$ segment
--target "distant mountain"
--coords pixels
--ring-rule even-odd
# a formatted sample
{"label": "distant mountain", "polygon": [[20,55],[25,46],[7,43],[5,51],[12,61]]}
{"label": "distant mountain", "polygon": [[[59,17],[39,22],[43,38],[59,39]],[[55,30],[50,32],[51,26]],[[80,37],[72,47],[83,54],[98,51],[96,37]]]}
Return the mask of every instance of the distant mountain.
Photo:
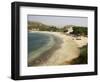
{"label": "distant mountain", "polygon": [[51,25],[52,26],[44,24],[39,22],[35,22],[31,21],[33,22],[29,21],[28,22],[28,30],[39,31],[61,31],[58,29],[61,29],[55,26],[53,26]]}
{"label": "distant mountain", "polygon": [[35,22],[31,21],[33,22],[29,21],[28,24],[28,29],[31,30],[37,29],[42,30],[46,30],[49,26],[39,22]]}

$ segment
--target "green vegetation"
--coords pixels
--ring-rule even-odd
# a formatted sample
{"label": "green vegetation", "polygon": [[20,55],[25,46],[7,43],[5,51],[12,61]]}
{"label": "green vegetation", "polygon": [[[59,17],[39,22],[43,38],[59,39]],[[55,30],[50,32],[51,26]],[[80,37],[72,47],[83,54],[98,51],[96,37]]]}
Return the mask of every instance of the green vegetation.
{"label": "green vegetation", "polygon": [[74,34],[78,36],[80,35],[87,36],[88,31],[87,27],[74,26],[73,27],[73,32],[70,34]]}
{"label": "green vegetation", "polygon": [[80,48],[80,55],[76,60],[75,58],[72,62],[72,64],[87,64],[88,62],[88,48],[87,47],[89,46],[85,45],[87,46],[82,46],[84,47]]}

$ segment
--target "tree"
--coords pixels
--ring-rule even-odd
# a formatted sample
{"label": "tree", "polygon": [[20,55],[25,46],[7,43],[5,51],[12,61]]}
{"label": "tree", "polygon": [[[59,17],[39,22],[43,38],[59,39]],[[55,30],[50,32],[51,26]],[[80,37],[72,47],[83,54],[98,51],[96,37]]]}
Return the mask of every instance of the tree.
{"label": "tree", "polygon": [[87,31],[88,31],[87,27],[83,27],[75,26],[74,25],[72,34],[74,34],[78,36],[79,35],[85,35],[83,36],[87,35]]}

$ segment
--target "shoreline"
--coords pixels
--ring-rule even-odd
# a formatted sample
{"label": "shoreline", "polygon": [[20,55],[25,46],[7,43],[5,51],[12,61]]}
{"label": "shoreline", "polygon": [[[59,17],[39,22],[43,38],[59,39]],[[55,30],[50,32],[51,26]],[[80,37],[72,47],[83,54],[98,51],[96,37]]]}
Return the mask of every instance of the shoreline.
{"label": "shoreline", "polygon": [[[47,61],[52,55],[55,51],[61,47],[62,41],[63,40],[58,40],[58,37],[55,37],[55,41],[61,45],[56,44],[52,45],[54,46],[48,50],[44,51],[46,52],[41,53],[41,55],[34,60],[30,62],[29,61],[29,66],[38,66],[44,63],[44,62],[48,62]],[[53,35],[53,37],[54,37],[54,36]],[[50,54],[47,54],[48,53]]]}
{"label": "shoreline", "polygon": [[[77,39],[76,41],[71,39],[74,37],[69,36],[59,32],[55,32],[41,31],[35,31],[31,33],[39,32],[37,33],[44,33],[51,34],[57,38],[59,39],[56,40],[56,44],[53,46],[55,47],[53,47],[47,51],[42,54],[40,55],[42,56],[40,56],[31,62],[32,64],[31,66],[44,66],[47,65],[45,66],[55,65],[59,65],[70,64],[70,62],[74,59],[78,58],[80,53],[79,46],[81,45],[77,44],[79,41],[77,42],[76,43]],[[61,42],[58,41],[61,40]],[[37,63],[34,62],[38,61],[37,62]],[[32,63],[33,61],[34,63]]]}

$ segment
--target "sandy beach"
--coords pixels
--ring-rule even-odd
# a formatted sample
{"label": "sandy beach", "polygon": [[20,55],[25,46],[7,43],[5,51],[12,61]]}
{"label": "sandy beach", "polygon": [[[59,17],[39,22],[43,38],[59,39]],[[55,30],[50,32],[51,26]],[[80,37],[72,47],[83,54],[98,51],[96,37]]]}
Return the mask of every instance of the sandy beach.
{"label": "sandy beach", "polygon": [[[87,38],[82,36],[81,35],[81,40],[77,40],[74,38],[73,40],[73,37],[68,35],[62,34],[64,33],[56,32],[52,32],[42,31],[44,32],[40,31],[33,31],[35,32],[42,33],[51,34],[56,37],[57,37],[56,44],[55,43],[54,47],[47,51],[42,54],[41,55],[41,56],[37,58],[37,59],[30,62],[32,65],[33,63],[33,67],[35,65],[39,66],[37,65],[41,66],[45,66],[46,64],[46,66],[51,65],[59,65],[70,64],[70,63],[72,60],[77,58],[78,57],[79,57],[80,52],[79,47],[81,47],[87,44]],[[38,62],[36,63],[34,65],[34,62]]]}

